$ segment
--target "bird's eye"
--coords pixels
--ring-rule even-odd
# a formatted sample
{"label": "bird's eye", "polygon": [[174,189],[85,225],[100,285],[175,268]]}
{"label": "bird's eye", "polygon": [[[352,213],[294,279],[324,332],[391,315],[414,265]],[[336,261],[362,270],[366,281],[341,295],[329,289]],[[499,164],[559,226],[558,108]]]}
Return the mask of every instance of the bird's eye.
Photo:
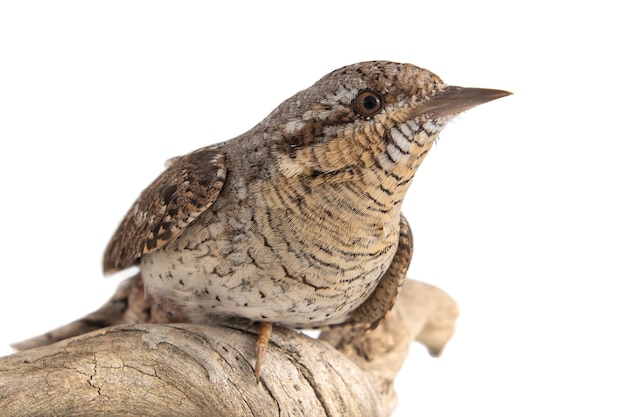
{"label": "bird's eye", "polygon": [[370,117],[378,113],[382,110],[384,104],[383,97],[380,93],[370,90],[366,89],[359,92],[357,96],[353,102],[353,108],[355,112],[363,116]]}

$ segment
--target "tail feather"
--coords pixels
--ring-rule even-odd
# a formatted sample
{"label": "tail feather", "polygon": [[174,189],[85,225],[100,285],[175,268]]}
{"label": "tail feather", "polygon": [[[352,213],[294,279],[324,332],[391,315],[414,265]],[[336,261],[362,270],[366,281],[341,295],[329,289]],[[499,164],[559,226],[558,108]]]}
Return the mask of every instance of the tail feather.
{"label": "tail feather", "polygon": [[151,322],[152,309],[151,300],[146,297],[141,276],[137,274],[121,283],[112,298],[99,309],[83,318],[65,325],[41,335],[12,345],[15,350],[22,351],[50,344],[99,329],[120,324],[142,323]]}

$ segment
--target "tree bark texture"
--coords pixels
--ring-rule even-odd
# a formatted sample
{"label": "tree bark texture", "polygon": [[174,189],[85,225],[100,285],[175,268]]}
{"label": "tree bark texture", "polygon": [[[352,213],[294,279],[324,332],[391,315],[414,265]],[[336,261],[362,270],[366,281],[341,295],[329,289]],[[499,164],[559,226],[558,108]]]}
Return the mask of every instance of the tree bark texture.
{"label": "tree bark texture", "polygon": [[275,327],[259,384],[254,378],[254,354],[256,338],[256,326],[246,329],[190,324],[140,324],[113,326],[53,344],[0,358],[0,416],[252,416],[256,417],[273,416],[391,416],[398,401],[392,384],[405,359],[412,341],[422,342],[433,356],[439,355],[452,334],[458,311],[456,304],[447,294],[435,287],[414,281],[407,281],[392,312],[378,329],[364,334],[345,328],[335,328],[321,333],[318,340],[293,330]]}

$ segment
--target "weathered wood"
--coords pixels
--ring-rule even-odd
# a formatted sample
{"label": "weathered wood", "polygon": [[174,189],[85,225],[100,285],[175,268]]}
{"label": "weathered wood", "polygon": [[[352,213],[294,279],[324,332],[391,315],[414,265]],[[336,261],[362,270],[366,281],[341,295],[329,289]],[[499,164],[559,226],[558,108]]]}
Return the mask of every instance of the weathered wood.
{"label": "weathered wood", "polygon": [[185,324],[150,325],[142,324],[109,327],[50,345],[0,358],[0,416],[87,416],[102,415],[143,416],[324,416],[389,416],[397,403],[392,383],[405,358],[412,340],[422,341],[433,353],[439,353],[453,332],[457,309],[451,298],[435,287],[408,280],[392,313],[381,328],[364,335],[354,335],[344,328],[321,333],[321,341],[288,329],[274,328],[260,383],[256,384],[254,373],[255,327],[248,331],[226,327]]}
{"label": "weathered wood", "polygon": [[345,329],[335,329],[320,334],[320,339],[330,343],[360,368],[373,384],[379,395],[387,416],[391,415],[396,407],[398,399],[394,389],[394,381],[409,353],[410,344],[416,340],[426,346],[431,356],[438,357],[454,332],[456,319],[459,313],[457,304],[448,294],[436,287],[423,283],[407,280],[393,309],[379,328],[367,334],[354,334]]}

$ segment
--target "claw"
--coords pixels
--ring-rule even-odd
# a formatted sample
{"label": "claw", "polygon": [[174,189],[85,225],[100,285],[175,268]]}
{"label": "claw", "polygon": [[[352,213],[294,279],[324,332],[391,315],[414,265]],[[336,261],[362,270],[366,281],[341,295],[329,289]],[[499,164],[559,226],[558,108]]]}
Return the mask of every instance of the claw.
{"label": "claw", "polygon": [[258,337],[255,350],[256,356],[255,371],[255,375],[257,383],[259,382],[260,378],[260,374],[262,365],[266,356],[267,351],[269,342],[269,338],[271,333],[272,327],[272,323],[261,322],[259,326],[259,330]]}

